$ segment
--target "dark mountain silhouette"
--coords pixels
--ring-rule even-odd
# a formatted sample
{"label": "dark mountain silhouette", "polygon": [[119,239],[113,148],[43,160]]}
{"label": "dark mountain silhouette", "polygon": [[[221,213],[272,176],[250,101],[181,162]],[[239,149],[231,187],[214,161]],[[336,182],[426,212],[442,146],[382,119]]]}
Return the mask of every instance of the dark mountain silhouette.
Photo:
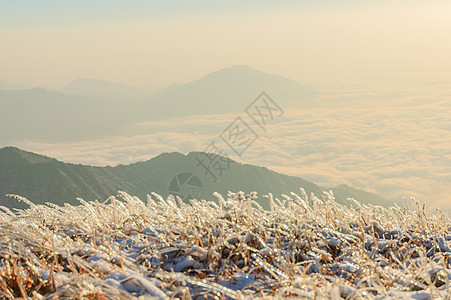
{"label": "dark mountain silhouette", "polygon": [[[88,201],[96,199],[103,201],[121,190],[146,200],[146,195],[154,191],[166,198],[170,192],[187,199],[191,196],[210,200],[214,200],[212,193],[216,191],[226,196],[228,191],[242,191],[246,192],[257,191],[260,196],[259,201],[264,208],[268,208],[268,201],[262,195],[270,192],[280,198],[282,193],[299,192],[299,188],[304,188],[309,195],[313,191],[318,197],[323,189],[312,183],[295,176],[289,176],[277,173],[266,168],[230,161],[226,164],[221,157],[213,157],[221,162],[224,170],[221,176],[215,171],[216,180],[200,166],[198,161],[206,160],[206,154],[201,152],[193,152],[186,155],[179,153],[164,153],[148,161],[113,167],[98,167],[67,163],[12,147],[0,148],[0,205],[8,207],[27,207],[22,203],[5,196],[5,194],[17,194],[27,198],[37,203],[49,202],[59,204],[67,203],[78,204],[76,197],[80,197]],[[336,189],[336,199],[342,203],[349,203],[345,199],[349,197],[354,197],[363,202],[387,206],[388,202],[384,199],[376,195],[348,187],[341,186]]]}

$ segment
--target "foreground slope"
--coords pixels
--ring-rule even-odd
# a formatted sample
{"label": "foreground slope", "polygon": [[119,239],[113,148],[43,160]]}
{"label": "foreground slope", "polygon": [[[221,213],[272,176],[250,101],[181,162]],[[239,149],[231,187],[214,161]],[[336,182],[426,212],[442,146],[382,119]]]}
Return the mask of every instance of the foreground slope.
{"label": "foreground slope", "polygon": [[450,220],[442,215],[431,215],[415,202],[417,211],[395,207],[388,209],[354,203],[355,207],[351,208],[337,204],[329,193],[324,200],[301,193],[282,203],[271,199],[271,210],[262,210],[255,201],[257,195],[232,194],[223,197],[217,194],[218,203],[194,200],[189,204],[156,196],[144,201],[121,192],[118,198],[110,197],[108,203],[84,202],[78,206],[46,206],[29,203],[30,208],[14,213],[0,209],[0,299],[30,298],[39,299],[252,299],[263,297],[269,299],[445,299],[449,293],[451,245]]}

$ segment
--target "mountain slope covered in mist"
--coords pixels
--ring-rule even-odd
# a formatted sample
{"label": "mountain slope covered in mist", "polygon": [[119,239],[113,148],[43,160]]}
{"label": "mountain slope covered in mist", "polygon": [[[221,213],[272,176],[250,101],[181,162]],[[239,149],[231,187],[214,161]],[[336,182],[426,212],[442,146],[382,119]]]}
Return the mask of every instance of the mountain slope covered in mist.
{"label": "mountain slope covered in mist", "polygon": [[70,83],[61,91],[52,91],[41,88],[5,91],[0,90],[0,147],[15,144],[21,141],[58,142],[77,141],[115,136],[122,133],[126,126],[135,123],[195,115],[219,114],[243,111],[263,90],[280,106],[285,109],[308,102],[313,94],[312,90],[284,77],[264,73],[245,66],[234,66],[208,74],[200,79],[188,83],[173,85],[151,95],[127,86],[94,79],[79,79]]}

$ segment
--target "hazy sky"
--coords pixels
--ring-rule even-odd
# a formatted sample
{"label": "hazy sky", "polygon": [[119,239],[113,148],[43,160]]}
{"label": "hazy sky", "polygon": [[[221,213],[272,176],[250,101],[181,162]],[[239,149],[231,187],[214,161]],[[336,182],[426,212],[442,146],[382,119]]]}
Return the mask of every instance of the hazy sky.
{"label": "hazy sky", "polygon": [[320,72],[341,78],[344,72],[365,72],[403,70],[431,70],[450,69],[451,63],[451,14],[451,1],[317,1],[123,1],[109,0],[87,1],[83,0],[51,1],[0,0],[0,80],[34,86],[59,87],[78,77],[89,77],[127,84],[143,88],[193,80],[211,71],[237,64],[245,64],[270,73],[279,74],[298,80],[305,80]]}

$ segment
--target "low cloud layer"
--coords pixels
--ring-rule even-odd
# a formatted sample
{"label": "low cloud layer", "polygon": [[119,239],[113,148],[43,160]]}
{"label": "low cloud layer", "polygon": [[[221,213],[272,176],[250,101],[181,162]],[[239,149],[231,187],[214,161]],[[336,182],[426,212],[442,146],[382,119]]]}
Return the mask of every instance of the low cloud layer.
{"label": "low cloud layer", "polygon": [[[346,95],[324,92],[320,101],[324,101],[324,107],[285,111],[285,116],[272,120],[264,132],[244,114],[196,116],[173,120],[135,124],[125,130],[126,135],[79,143],[49,144],[24,141],[16,146],[55,157],[64,161],[97,165],[108,165],[125,164],[149,159],[163,152],[178,151],[184,153],[196,150],[201,152],[213,140],[235,160],[268,167],[282,173],[296,175],[324,186],[332,186],[344,183],[373,192],[401,203],[403,196],[416,198],[421,202],[427,202],[430,208],[440,207],[451,213],[451,127],[451,108],[449,86],[442,82],[436,82],[432,85],[426,82],[421,85],[410,87],[409,94],[391,85],[382,97],[373,89],[365,93],[364,84],[356,84],[353,90],[348,87]],[[251,125],[259,137],[239,158],[217,137],[239,115]],[[390,103],[376,100],[391,94]],[[360,105],[354,105],[353,96],[356,100]],[[430,86],[441,88],[434,91]],[[372,102],[361,104],[365,99]]]}

